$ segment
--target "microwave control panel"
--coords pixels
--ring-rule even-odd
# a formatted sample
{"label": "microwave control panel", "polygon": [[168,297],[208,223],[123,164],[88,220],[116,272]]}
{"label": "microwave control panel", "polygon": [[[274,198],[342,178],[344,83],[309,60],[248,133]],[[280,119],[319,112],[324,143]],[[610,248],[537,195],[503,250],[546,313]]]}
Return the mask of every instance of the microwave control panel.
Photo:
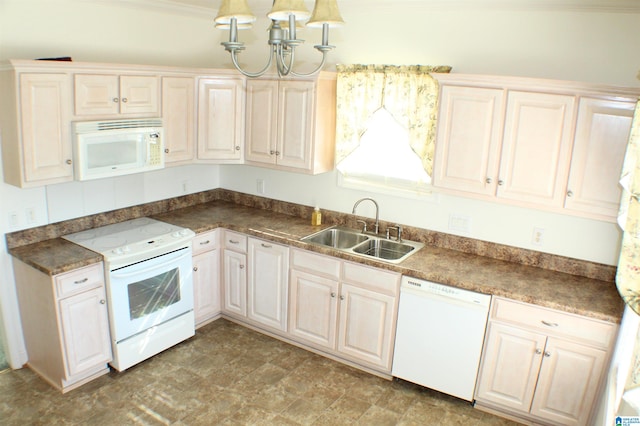
{"label": "microwave control panel", "polygon": [[160,139],[159,134],[155,133],[150,135],[149,136],[149,141],[148,145],[149,153],[149,165],[153,166],[156,165],[160,165],[162,162],[162,145]]}

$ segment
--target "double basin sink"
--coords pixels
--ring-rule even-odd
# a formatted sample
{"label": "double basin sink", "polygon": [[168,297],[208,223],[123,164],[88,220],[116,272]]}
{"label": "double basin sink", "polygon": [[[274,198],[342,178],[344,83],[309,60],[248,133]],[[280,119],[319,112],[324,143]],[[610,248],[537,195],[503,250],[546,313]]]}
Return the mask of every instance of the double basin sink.
{"label": "double basin sink", "polygon": [[341,227],[331,227],[305,237],[301,239],[302,241],[336,249],[341,251],[373,258],[391,263],[400,263],[423,247],[423,243],[406,240],[396,241],[384,238],[373,234],[361,233],[353,229]]}

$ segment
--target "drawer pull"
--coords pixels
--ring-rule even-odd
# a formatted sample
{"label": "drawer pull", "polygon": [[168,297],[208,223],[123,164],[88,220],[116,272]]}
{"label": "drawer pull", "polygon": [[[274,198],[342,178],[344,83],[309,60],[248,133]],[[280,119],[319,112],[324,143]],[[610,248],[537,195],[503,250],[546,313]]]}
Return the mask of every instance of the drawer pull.
{"label": "drawer pull", "polygon": [[261,246],[264,248],[272,248],[272,245],[267,244],[263,243],[261,243]]}
{"label": "drawer pull", "polygon": [[89,279],[85,277],[85,278],[80,280],[74,281],[74,284],[81,284],[86,283]]}
{"label": "drawer pull", "polygon": [[229,239],[228,242],[232,244],[239,244],[239,241]]}
{"label": "drawer pull", "polygon": [[550,322],[543,320],[541,320],[542,324],[549,327],[557,327],[560,325],[557,323]]}
{"label": "drawer pull", "polygon": [[205,240],[207,241],[203,241],[198,244],[202,245],[206,245],[210,243],[210,240]]}

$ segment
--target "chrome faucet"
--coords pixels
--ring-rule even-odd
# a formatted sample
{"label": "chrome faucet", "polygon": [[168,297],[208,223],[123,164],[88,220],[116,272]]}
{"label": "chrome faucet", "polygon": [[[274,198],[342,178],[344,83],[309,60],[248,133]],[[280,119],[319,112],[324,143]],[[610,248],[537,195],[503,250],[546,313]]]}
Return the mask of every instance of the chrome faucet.
{"label": "chrome faucet", "polygon": [[[366,197],[368,198],[363,198],[357,201],[356,202],[353,207],[352,214],[356,215],[356,209],[361,202],[367,200],[371,201],[375,206],[376,212],[375,223],[374,228],[375,234],[378,234],[379,228],[379,207],[377,203],[374,199],[370,198]],[[364,231],[366,231],[366,225],[365,223]]]}

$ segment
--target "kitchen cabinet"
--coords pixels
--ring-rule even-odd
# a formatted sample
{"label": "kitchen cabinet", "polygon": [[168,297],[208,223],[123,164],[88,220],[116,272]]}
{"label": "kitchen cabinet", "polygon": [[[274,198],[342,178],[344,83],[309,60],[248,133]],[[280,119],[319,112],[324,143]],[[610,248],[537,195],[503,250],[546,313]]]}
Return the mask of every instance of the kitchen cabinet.
{"label": "kitchen cabinet", "polygon": [[565,425],[584,425],[588,423],[597,392],[617,329],[615,324],[585,318],[574,315],[500,298],[495,298],[491,308],[489,323],[481,365],[475,403],[480,407],[484,406],[531,421],[544,421]]}
{"label": "kitchen cabinet", "polygon": [[247,81],[246,110],[246,145],[245,162],[249,164],[311,174],[323,173],[333,168],[335,144],[335,75],[328,73],[320,73],[320,77],[314,80],[265,80],[257,79]]}
{"label": "kitchen cabinet", "polygon": [[296,249],[291,251],[291,297],[289,327],[289,334],[298,341],[322,350],[327,350],[334,355],[382,373],[390,374],[391,368],[400,278],[399,274],[344,261]]}
{"label": "kitchen cabinet", "polygon": [[578,214],[587,214],[595,217],[599,216],[606,220],[616,220],[621,196],[621,188],[617,183],[619,179],[630,133],[636,101],[623,101],[583,97],[579,103],[575,140],[564,208]]}
{"label": "kitchen cabinet", "polygon": [[198,124],[197,147],[197,160],[211,160],[217,163],[243,163],[244,131],[244,80],[240,78],[200,78],[198,85]]}
{"label": "kitchen cabinet", "polygon": [[74,97],[75,115],[79,117],[92,117],[103,116],[107,118],[116,118],[123,115],[130,116],[158,116],[160,112],[160,78],[155,75],[99,74],[74,74]]}
{"label": "kitchen cabinet", "polygon": [[45,274],[14,258],[13,263],[25,343],[29,357],[28,366],[35,372],[61,391],[66,392],[109,372],[108,362],[112,360],[110,336],[106,301],[104,273],[102,263],[92,265],[52,276]]}
{"label": "kitchen cabinet", "polygon": [[247,318],[259,324],[281,331],[286,331],[287,327],[288,285],[289,255],[289,247],[250,237],[248,241],[248,253]]}
{"label": "kitchen cabinet", "polygon": [[199,327],[206,324],[219,317],[221,312],[220,287],[220,251],[219,236],[220,230],[215,230],[206,232],[195,236],[192,243],[193,249],[193,275],[194,297],[194,306],[195,326]]}
{"label": "kitchen cabinet", "polygon": [[223,251],[222,255],[223,269],[223,313],[240,318],[246,318],[247,312],[247,238],[245,235],[223,229],[222,236],[222,243]]}
{"label": "kitchen cabinet", "polygon": [[433,186],[444,192],[603,220],[615,221],[619,199],[618,183],[623,154],[627,141],[633,107],[639,93],[637,89],[612,87],[538,79],[442,74],[435,76],[441,84],[438,132],[434,159]]}
{"label": "kitchen cabinet", "polygon": [[5,182],[23,188],[65,182],[73,180],[71,125],[71,84],[70,75],[62,71],[48,70],[32,72],[16,66],[0,72],[0,88],[3,95],[1,100],[0,129],[2,133],[2,156]]}
{"label": "kitchen cabinet", "polygon": [[194,158],[196,118],[195,113],[195,77],[162,77],[162,117],[164,130],[165,166],[190,163]]}

